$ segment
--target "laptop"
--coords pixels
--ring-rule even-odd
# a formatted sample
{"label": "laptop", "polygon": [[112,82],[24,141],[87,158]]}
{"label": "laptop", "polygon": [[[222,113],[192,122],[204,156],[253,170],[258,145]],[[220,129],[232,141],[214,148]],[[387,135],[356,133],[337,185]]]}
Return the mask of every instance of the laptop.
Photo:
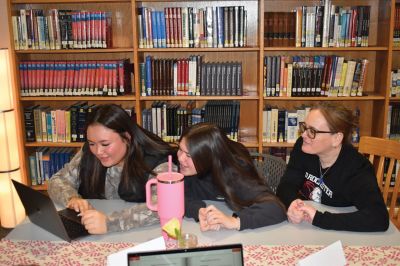
{"label": "laptop", "polygon": [[128,253],[128,266],[151,266],[155,265],[162,266],[185,266],[189,265],[194,266],[206,265],[211,266],[242,266],[244,265],[242,244],[229,244],[225,245],[211,246],[185,249],[177,249],[142,252]]}
{"label": "laptop", "polygon": [[70,209],[66,209],[59,211],[57,211],[51,199],[46,195],[12,179],[15,188],[19,196],[27,214],[31,222],[66,241],[71,242],[71,240],[90,234],[81,223],[81,217],[77,216],[78,213]]}

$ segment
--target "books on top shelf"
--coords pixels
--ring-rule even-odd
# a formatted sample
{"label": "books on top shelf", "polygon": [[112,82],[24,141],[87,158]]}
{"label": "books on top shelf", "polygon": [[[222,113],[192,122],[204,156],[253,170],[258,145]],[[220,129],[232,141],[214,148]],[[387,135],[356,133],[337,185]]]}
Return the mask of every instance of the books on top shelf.
{"label": "books on top shelf", "polygon": [[295,97],[312,97],[325,96],[334,97],[363,96],[366,76],[369,62],[367,59],[346,59],[345,57],[333,55],[318,55],[316,56],[268,56],[264,57],[264,97],[278,97],[282,96]]}
{"label": "books on top shelf", "polygon": [[187,48],[210,47],[214,48],[231,47],[247,47],[247,12],[243,6],[208,6],[203,8],[189,7],[165,7],[164,10],[155,10],[149,7],[139,7],[137,19],[138,28],[139,48]]}
{"label": "books on top shelf", "polygon": [[[95,105],[89,105],[88,102],[83,101],[74,103],[73,105],[67,106],[57,109],[39,105],[26,107],[24,109],[24,121],[26,142],[44,142],[61,143],[82,142],[86,141],[86,132],[85,132],[88,113],[90,113]],[[135,109],[133,108],[125,108],[132,118],[132,122],[135,123]]]}
{"label": "books on top shelf", "polygon": [[187,58],[173,59],[155,59],[151,56],[147,56],[144,63],[140,63],[140,80],[141,96],[239,96],[243,94],[242,64],[239,62],[228,62],[224,63],[218,62],[204,62],[203,56],[198,55],[194,55]]}
{"label": "books on top shelf", "polygon": [[21,61],[19,64],[21,96],[112,96],[132,94],[131,76],[133,72],[133,68],[128,59],[123,59],[119,60],[84,60],[48,61]]}
{"label": "books on top shelf", "polygon": [[197,108],[194,101],[190,101],[185,105],[159,101],[153,103],[151,108],[144,109],[142,112],[142,124],[144,128],[159,136],[164,140],[170,142],[177,141],[185,128],[201,122],[208,122],[216,124],[224,130],[229,138],[236,141],[238,140],[238,135],[240,115],[240,103],[237,101],[209,101],[204,106]]}
{"label": "books on top shelf", "polygon": [[[322,0],[323,4],[315,6],[300,6],[291,12],[265,12],[267,18],[264,22],[264,27],[267,38],[266,46],[281,46],[310,47],[364,47],[368,46],[370,15],[371,6],[340,6],[333,4],[331,0]],[[289,42],[284,43],[277,41],[282,39]]]}
{"label": "books on top shelf", "polygon": [[66,10],[51,9],[47,10],[37,9],[19,9],[19,15],[12,16],[12,20],[13,38],[15,50],[25,50],[29,49],[38,50],[79,49],[102,48],[112,48],[112,14],[108,12],[100,11]]}

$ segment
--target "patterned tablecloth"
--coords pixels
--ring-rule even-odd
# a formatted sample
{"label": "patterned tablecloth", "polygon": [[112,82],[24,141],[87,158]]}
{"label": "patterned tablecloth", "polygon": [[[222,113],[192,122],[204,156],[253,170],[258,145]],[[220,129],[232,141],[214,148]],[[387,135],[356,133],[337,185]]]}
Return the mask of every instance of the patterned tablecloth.
{"label": "patterned tablecloth", "polygon": [[[35,241],[13,241],[4,239],[0,241],[0,265],[75,265],[105,265],[107,256],[122,249],[133,246],[133,243],[113,243],[91,242],[80,242],[76,241],[71,243],[63,242]],[[320,250],[322,246],[285,245],[279,246],[256,245],[244,246],[244,253],[245,265],[295,265],[298,260]],[[390,247],[345,246],[344,249],[346,258],[349,265],[400,265],[400,246]]]}

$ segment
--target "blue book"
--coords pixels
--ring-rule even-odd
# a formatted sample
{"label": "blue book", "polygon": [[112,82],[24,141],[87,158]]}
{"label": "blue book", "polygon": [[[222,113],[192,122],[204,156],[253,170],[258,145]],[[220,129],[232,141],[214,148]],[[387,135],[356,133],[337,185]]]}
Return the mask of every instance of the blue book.
{"label": "blue book", "polygon": [[46,122],[47,136],[47,140],[48,142],[52,142],[53,141],[52,138],[53,134],[52,129],[52,124],[51,111],[49,110],[47,111],[46,112]]}
{"label": "blue book", "polygon": [[161,11],[159,12],[160,16],[160,26],[161,44],[161,48],[165,48],[167,47],[166,42],[166,28],[165,19],[165,15],[163,11]]}
{"label": "blue book", "polygon": [[152,78],[151,80],[152,74],[152,61],[151,56],[148,56],[147,55],[145,64],[146,72],[145,82],[146,86],[146,94],[147,96],[151,96],[152,94]]}
{"label": "blue book", "polygon": [[223,7],[217,7],[217,37],[218,43],[217,41],[218,48],[222,48],[224,45],[224,12]]}
{"label": "blue book", "polygon": [[157,11],[150,11],[151,15],[151,22],[152,36],[153,48],[158,48],[158,32],[157,27],[158,29]]}

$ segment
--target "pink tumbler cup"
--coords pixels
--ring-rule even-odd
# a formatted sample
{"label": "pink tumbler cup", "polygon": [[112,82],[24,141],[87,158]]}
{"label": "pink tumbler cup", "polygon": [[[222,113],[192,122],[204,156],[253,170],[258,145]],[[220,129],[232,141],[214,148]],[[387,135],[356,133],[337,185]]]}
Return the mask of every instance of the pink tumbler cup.
{"label": "pink tumbler cup", "polygon": [[[157,211],[160,219],[161,227],[166,223],[173,218],[177,218],[182,225],[182,220],[184,213],[184,177],[182,174],[174,172],[159,173],[156,178],[150,179],[146,184],[146,203],[148,208],[153,211]],[[156,205],[152,203],[152,193],[151,187],[156,184],[157,196],[157,203]],[[167,234],[162,230],[162,234],[165,240],[169,239]]]}

